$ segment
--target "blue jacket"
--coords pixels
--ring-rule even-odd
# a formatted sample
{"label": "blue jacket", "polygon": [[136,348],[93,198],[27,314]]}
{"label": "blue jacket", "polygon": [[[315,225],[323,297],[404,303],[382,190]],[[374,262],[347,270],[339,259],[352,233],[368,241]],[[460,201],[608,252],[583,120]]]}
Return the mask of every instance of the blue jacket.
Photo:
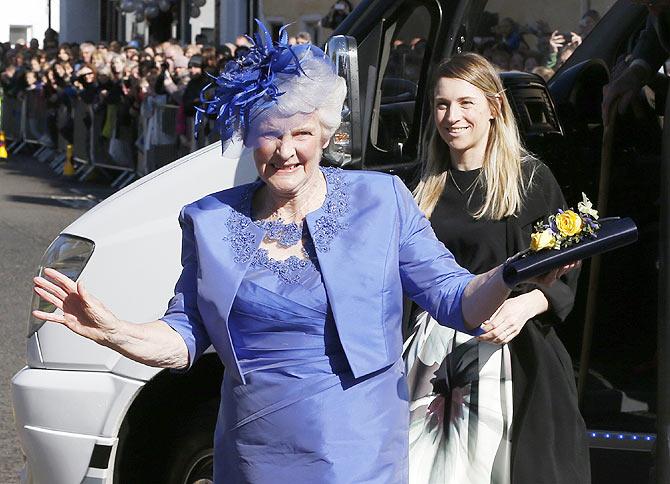
{"label": "blue jacket", "polygon": [[[329,191],[322,208],[307,215],[306,221],[315,246],[323,281],[342,345],[354,376],[360,377],[392,364],[401,357],[403,291],[442,324],[465,331],[461,308],[462,291],[473,276],[456,263],[451,253],[436,238],[428,221],[420,211],[407,188],[397,177],[379,173],[324,168]],[[176,285],[174,296],[163,319],[183,337],[188,348],[190,366],[212,343],[226,368],[240,381],[244,382],[235,354],[228,327],[231,308],[239,286],[265,233],[249,219],[251,195],[263,182],[256,182],[209,195],[183,208],[179,218],[183,233],[182,252],[183,271]]]}

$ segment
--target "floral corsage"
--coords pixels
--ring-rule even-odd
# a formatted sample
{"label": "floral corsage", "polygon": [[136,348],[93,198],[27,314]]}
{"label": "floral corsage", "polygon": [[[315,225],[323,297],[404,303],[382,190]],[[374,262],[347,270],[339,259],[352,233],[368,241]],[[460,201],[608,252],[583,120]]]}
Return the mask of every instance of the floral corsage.
{"label": "floral corsage", "polygon": [[576,213],[573,209],[563,210],[559,209],[557,213],[548,217],[547,221],[540,221],[536,223],[535,230],[531,235],[530,250],[535,252],[545,249],[553,249],[557,250],[577,243],[586,237],[596,237],[595,233],[600,227],[598,220],[599,216],[597,210],[593,209],[592,204],[583,192],[583,200],[578,204]]}

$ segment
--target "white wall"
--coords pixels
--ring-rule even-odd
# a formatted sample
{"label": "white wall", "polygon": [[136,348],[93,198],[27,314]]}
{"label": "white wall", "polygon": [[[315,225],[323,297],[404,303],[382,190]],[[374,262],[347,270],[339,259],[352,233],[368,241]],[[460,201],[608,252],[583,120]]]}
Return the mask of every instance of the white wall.
{"label": "white wall", "polygon": [[[0,0],[1,9],[0,22],[0,42],[5,42],[9,40],[10,25],[24,25],[32,27],[32,31],[26,41],[30,41],[30,36],[38,39],[41,48],[45,30],[48,28],[48,4],[47,0],[22,0],[18,1]],[[52,0],[52,21],[51,25],[54,30],[60,31],[60,0]]]}
{"label": "white wall", "polygon": [[191,41],[195,41],[195,36],[201,33],[201,28],[207,28],[214,29],[215,25],[215,0],[207,0],[206,4],[200,8],[201,12],[199,18],[190,18],[191,32]]}

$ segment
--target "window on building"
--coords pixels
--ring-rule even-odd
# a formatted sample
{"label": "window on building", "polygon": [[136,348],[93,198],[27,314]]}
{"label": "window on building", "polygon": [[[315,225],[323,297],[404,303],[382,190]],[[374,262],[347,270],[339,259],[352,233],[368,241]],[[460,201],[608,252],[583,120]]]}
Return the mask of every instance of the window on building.
{"label": "window on building", "polygon": [[207,43],[210,45],[215,45],[215,35],[214,28],[210,28],[202,27],[200,33],[206,37],[207,39]]}
{"label": "window on building", "polygon": [[266,17],[264,22],[272,36],[273,40],[279,38],[279,34],[281,27],[287,23],[284,18],[280,17]]}
{"label": "window on building", "polygon": [[32,26],[24,25],[10,25],[10,36],[9,40],[11,44],[15,44],[16,42],[22,40],[25,44],[33,37],[32,32],[33,29]]}

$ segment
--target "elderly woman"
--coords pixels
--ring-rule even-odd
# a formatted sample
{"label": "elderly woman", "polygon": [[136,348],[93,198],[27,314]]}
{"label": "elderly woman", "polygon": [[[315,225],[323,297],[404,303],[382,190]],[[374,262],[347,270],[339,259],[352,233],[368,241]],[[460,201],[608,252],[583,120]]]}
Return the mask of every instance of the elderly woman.
{"label": "elderly woman", "polygon": [[[86,290],[81,281],[75,282],[51,269],[35,280],[35,291],[60,310],[53,313],[34,312],[35,317],[62,324],[82,335],[147,365],[187,370],[212,344],[226,367],[215,437],[215,482],[234,483],[291,482],[302,483],[401,483],[407,480],[408,393],[403,369],[401,325],[403,290],[443,324],[468,332],[482,333],[479,327],[509,295],[499,267],[477,277],[458,266],[433,232],[408,191],[397,177],[320,167],[321,153],[339,124],[346,86],[322,51],[311,45],[288,47],[286,35],[274,43],[265,32],[245,58],[231,62],[216,83],[216,97],[205,109],[220,115],[223,142],[238,134],[253,151],[259,181],[212,194],[184,207],[179,218],[183,234],[182,257],[183,270],[164,318],[141,325],[119,320]],[[547,283],[571,267],[567,266],[543,278]]]}
{"label": "elderly woman", "polygon": [[[419,312],[406,354],[411,394],[410,453],[410,484],[490,484],[520,484],[542,482],[573,484],[590,482],[586,428],[579,411],[571,359],[552,326],[565,318],[573,307],[577,278],[576,270],[549,287],[527,284],[518,287],[484,325],[488,333],[479,337],[439,325],[426,311]],[[427,144],[427,160],[416,191],[417,202],[428,218],[437,236],[453,254],[457,262],[474,273],[486,273],[529,245],[534,222],[565,207],[562,192],[548,167],[528,153],[521,144],[516,123],[501,82],[493,66],[481,56],[467,52],[438,65],[433,85],[432,116],[435,127]]]}

